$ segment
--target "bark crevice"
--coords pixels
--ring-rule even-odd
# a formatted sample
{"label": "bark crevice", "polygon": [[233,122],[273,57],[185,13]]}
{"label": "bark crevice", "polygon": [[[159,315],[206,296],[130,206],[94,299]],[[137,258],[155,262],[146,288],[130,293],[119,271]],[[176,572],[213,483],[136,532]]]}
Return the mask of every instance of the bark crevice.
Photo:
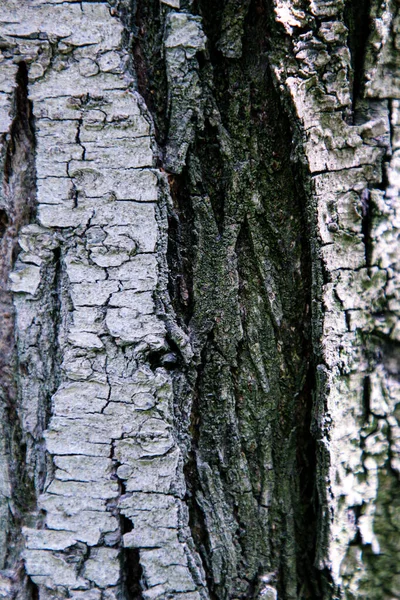
{"label": "bark crevice", "polygon": [[344,21],[348,29],[348,36],[349,48],[351,55],[352,77],[352,109],[353,119],[355,119],[358,107],[358,102],[363,98],[365,70],[365,60],[369,39],[371,32],[371,0],[347,0],[345,4],[344,13]]}
{"label": "bark crevice", "polygon": [[[204,123],[199,122],[181,174],[168,175],[174,208],[170,212],[168,257],[170,269],[169,291],[177,318],[190,335],[195,352],[194,364],[188,367],[186,395],[191,403],[190,445],[185,469],[191,530],[198,552],[202,557],[211,597],[254,597],[280,579],[279,593],[294,599],[298,585],[306,594],[319,593],[318,572],[304,566],[314,562],[318,513],[316,502],[316,443],[310,431],[313,393],[312,372],[314,363],[310,329],[311,267],[306,202],[298,167],[291,163],[292,139],[287,117],[283,114],[275,94],[267,60],[269,7],[251,1],[233,29],[225,28],[223,11],[200,1],[199,8],[208,44],[198,66],[203,95]],[[140,45],[142,86],[148,91],[156,86],[150,79],[158,73],[162,53],[154,30],[159,26],[147,20],[153,6],[141,2],[141,28],[149,34]],[[230,545],[225,557],[209,551],[218,541],[215,518],[207,507],[214,501],[232,522],[226,534]],[[267,527],[274,527],[291,540],[297,558],[293,562],[284,547],[255,549],[255,542]],[[166,108],[153,93],[151,103],[155,120],[166,120]],[[212,473],[227,501],[210,495],[208,472]],[[296,270],[286,280],[290,244],[298,254]],[[302,473],[294,488],[290,489],[291,468]],[[280,385],[278,372],[283,369],[289,382]],[[255,513],[257,504],[265,511],[266,521]],[[267,316],[268,326],[259,322],[258,312]],[[297,295],[297,307],[289,301],[289,293]],[[270,428],[263,443],[262,424]],[[275,578],[263,579],[265,572],[276,572]],[[274,394],[279,398],[276,406],[279,416],[274,415]],[[302,425],[296,433],[293,414]],[[289,292],[291,276],[298,287]],[[148,48],[157,51],[152,64]],[[235,474],[235,468],[243,473],[241,482]],[[159,144],[165,143],[166,135],[159,134]],[[302,366],[292,362],[302,355]],[[277,507],[285,505],[290,517]],[[263,306],[258,305],[257,295],[261,294]],[[255,415],[262,405],[263,417]],[[300,511],[294,508],[296,503],[304,505]],[[263,333],[258,337],[255,332],[259,327]],[[281,237],[275,232],[283,226]],[[223,330],[230,331],[229,340]],[[217,567],[219,559],[225,567]],[[160,90],[163,75],[159,74]]]}
{"label": "bark crevice", "polygon": [[12,121],[9,132],[5,137],[3,185],[0,195],[1,214],[0,259],[0,313],[1,319],[0,342],[0,369],[2,413],[2,437],[8,463],[2,466],[8,470],[7,476],[1,475],[5,485],[9,482],[10,488],[3,498],[6,508],[6,515],[2,506],[2,531],[7,540],[6,548],[1,548],[0,553],[4,561],[3,566],[14,573],[12,587],[15,594],[19,593],[30,599],[37,597],[36,586],[29,580],[19,562],[22,545],[21,529],[36,502],[34,485],[27,458],[27,434],[24,429],[20,413],[18,385],[18,355],[15,346],[15,313],[11,294],[8,288],[10,274],[20,250],[17,239],[20,229],[31,222],[34,217],[36,200],[35,169],[35,148],[36,144],[32,105],[28,98],[28,68],[26,63],[22,61],[18,65],[13,96]]}

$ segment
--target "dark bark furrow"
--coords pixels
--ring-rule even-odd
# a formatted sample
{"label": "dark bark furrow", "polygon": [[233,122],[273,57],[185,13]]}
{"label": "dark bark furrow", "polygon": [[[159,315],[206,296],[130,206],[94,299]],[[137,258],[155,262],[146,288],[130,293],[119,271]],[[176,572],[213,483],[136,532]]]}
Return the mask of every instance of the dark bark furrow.
{"label": "dark bark furrow", "polygon": [[[267,62],[269,8],[261,3],[251,3],[231,31],[222,25],[232,7],[216,9],[201,1],[199,8],[208,42],[205,56],[199,55],[200,80],[205,98],[204,126],[199,124],[181,175],[169,175],[174,208],[170,221],[169,238],[170,292],[178,321],[186,327],[196,350],[195,364],[188,373],[189,393],[192,403],[191,448],[187,460],[186,470],[192,534],[204,566],[213,598],[257,597],[263,585],[278,583],[279,593],[294,599],[297,587],[306,598],[310,594],[320,597],[318,574],[307,566],[314,562],[318,508],[316,504],[316,448],[310,429],[313,391],[312,374],[314,362],[310,336],[311,268],[305,198],[299,178],[300,171],[290,160],[292,141],[287,119],[278,106]],[[164,89],[163,71],[156,62],[160,60],[159,21],[151,22],[149,15],[155,14],[151,3],[140,2],[140,28],[148,33],[143,41],[137,40],[136,53],[141,55],[140,74],[144,91]],[[218,575],[212,540],[218,523],[207,508],[208,501],[218,504],[223,498],[210,497],[205,467],[210,469],[228,503],[219,505],[233,525],[227,534],[232,548],[222,557],[224,579],[217,585]],[[151,105],[156,122],[166,123],[165,106],[152,94]],[[269,528],[280,541],[273,549],[256,547],[256,541],[267,537]],[[268,487],[272,504],[267,508],[262,497]],[[251,489],[239,491],[247,477]],[[274,573],[265,582],[264,572]],[[234,471],[242,472],[242,482]],[[166,138],[160,134],[161,145]]]}
{"label": "dark bark furrow", "polygon": [[36,586],[26,577],[20,556],[22,546],[21,527],[25,523],[26,515],[34,506],[36,501],[34,488],[26,455],[27,446],[26,437],[18,408],[18,357],[15,346],[15,316],[11,293],[8,288],[9,276],[13,268],[18,252],[18,235],[21,228],[32,220],[35,210],[35,136],[31,102],[28,98],[28,83],[27,66],[25,62],[21,62],[18,67],[15,84],[13,106],[13,119],[8,138],[5,142],[3,169],[3,185],[0,196],[2,219],[2,233],[0,243],[0,315],[1,319],[0,342],[1,419],[3,444],[8,461],[8,474],[1,477],[5,485],[9,484],[7,496],[2,498],[3,505],[2,509],[1,528],[6,544],[6,551],[1,551],[4,561],[2,568],[13,570],[17,567],[21,573],[15,582],[10,582],[13,593],[33,600],[37,594]]}
{"label": "dark bark furrow", "polygon": [[363,97],[365,70],[365,57],[371,30],[371,0],[346,0],[344,12],[344,22],[346,23],[349,33],[348,43],[351,54],[352,76],[352,109],[353,117],[355,120],[358,102]]}

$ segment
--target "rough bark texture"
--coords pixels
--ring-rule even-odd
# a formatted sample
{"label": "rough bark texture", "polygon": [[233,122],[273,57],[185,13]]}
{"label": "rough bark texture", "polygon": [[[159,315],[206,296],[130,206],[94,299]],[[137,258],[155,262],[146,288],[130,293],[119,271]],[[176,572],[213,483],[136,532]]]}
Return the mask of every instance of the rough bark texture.
{"label": "rough bark texture", "polygon": [[16,600],[159,600],[304,600],[392,600],[400,597],[400,423],[399,348],[400,6],[397,0],[161,0],[114,1],[4,0],[0,5],[0,316],[0,597]]}

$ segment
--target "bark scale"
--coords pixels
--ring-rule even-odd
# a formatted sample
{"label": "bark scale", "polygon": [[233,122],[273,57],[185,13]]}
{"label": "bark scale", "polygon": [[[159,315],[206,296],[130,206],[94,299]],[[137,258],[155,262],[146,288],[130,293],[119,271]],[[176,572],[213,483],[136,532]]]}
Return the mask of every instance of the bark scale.
{"label": "bark scale", "polygon": [[398,1],[227,0],[216,7],[210,0],[139,0],[135,2],[5,0],[0,7],[0,106],[2,190],[0,200],[1,419],[0,597],[24,600],[240,599],[400,599],[399,470],[399,290],[398,237],[400,118],[400,18]]}

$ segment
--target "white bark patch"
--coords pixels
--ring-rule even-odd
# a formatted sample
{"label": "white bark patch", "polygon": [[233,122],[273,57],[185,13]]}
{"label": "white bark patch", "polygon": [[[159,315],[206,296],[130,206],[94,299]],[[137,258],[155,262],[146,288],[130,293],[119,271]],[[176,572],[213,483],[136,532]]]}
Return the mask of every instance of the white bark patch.
{"label": "white bark patch", "polygon": [[[144,597],[183,593],[193,600],[200,598],[188,564],[187,518],[178,517],[184,491],[181,453],[172,432],[171,378],[163,368],[153,372],[146,364],[146,352],[165,347],[165,325],[156,314],[153,298],[158,281],[158,252],[167,252],[159,243],[161,225],[157,221],[158,184],[149,119],[128,77],[123,77],[128,57],[122,46],[122,26],[105,3],[51,2],[17,3],[7,0],[0,10],[4,30],[27,61],[37,136],[36,154],[38,215],[39,225],[26,227],[20,237],[23,250],[11,276],[11,286],[16,295],[18,342],[22,350],[42,345],[40,326],[32,343],[37,313],[45,324],[52,318],[43,308],[49,294],[58,295],[57,338],[61,360],[60,385],[51,398],[51,417],[43,437],[55,469],[37,503],[46,515],[41,526],[25,528],[25,564],[28,575],[39,586],[41,599],[51,593],[89,600],[119,598],[124,586],[121,557],[124,548],[139,548],[143,570]],[[197,20],[180,29],[177,44],[198,48],[205,43]],[[37,34],[46,33],[56,49],[53,62],[39,58]],[[28,375],[24,380],[29,392],[29,412],[34,415],[41,403],[35,380]],[[10,95],[16,67],[4,61],[0,66],[0,78]],[[0,123],[3,131],[9,130],[9,100],[0,105]],[[119,511],[133,522],[133,530],[122,538]],[[52,264],[56,247],[60,249],[56,265]],[[20,36],[33,36],[27,47]],[[67,559],[73,548],[77,560]]]}
{"label": "white bark patch", "polygon": [[[372,6],[372,31],[366,54],[366,95],[371,101],[363,124],[351,125],[345,117],[351,107],[350,56],[346,28],[342,22],[341,2],[314,0],[310,3],[311,14],[324,20],[316,36],[312,28],[305,34],[296,32],[302,17],[294,8],[296,2],[275,1],[275,11],[289,36],[302,77],[293,72],[290,61],[280,62],[277,55],[274,69],[277,79],[290,93],[304,130],[304,150],[312,176],[321,259],[330,280],[323,285],[322,350],[324,364],[317,367],[321,397],[316,407],[321,435],[319,442],[325,448],[330,466],[328,481],[320,481],[321,489],[327,490],[325,510],[331,513],[327,555],[321,546],[318,557],[320,568],[330,567],[335,582],[342,585],[345,593],[358,596],[365,571],[361,549],[349,549],[349,544],[360,534],[363,544],[370,544],[374,554],[381,553],[379,536],[374,527],[376,504],[384,471],[385,460],[390,456],[391,467],[398,472],[399,465],[397,440],[399,427],[394,414],[396,405],[400,402],[400,387],[394,375],[398,367],[383,360],[368,360],[364,342],[371,334],[385,336],[389,342],[398,340],[399,294],[398,234],[399,228],[399,192],[400,188],[397,127],[399,122],[398,99],[400,95],[399,54],[394,49],[398,39],[399,13],[389,1]],[[373,188],[382,181],[381,162],[390,158],[386,166],[389,186],[385,191]],[[367,217],[372,221],[363,226]]]}

